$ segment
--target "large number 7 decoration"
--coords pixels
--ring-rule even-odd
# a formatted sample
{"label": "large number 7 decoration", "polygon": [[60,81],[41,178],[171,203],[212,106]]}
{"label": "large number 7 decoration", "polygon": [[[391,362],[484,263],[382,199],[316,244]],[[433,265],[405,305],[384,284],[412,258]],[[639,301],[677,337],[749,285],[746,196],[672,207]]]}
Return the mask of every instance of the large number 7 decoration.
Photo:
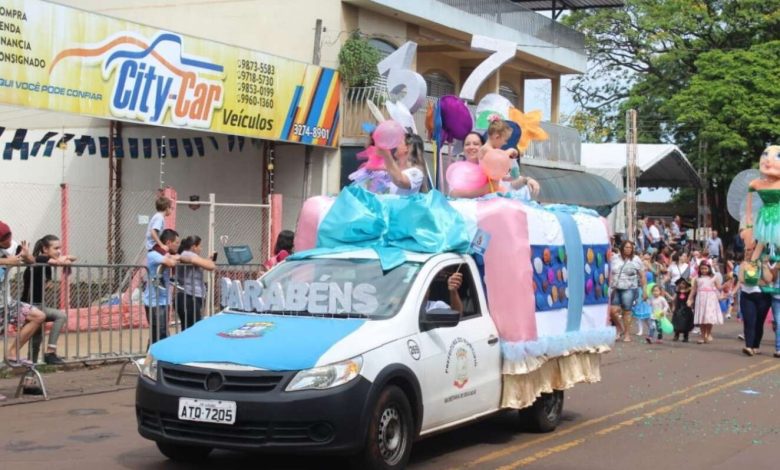
{"label": "large number 7 decoration", "polygon": [[469,101],[473,101],[478,89],[487,78],[497,70],[505,63],[515,57],[517,48],[517,44],[510,41],[501,40],[479,35],[473,35],[471,45],[472,49],[484,51],[494,52],[475,68],[461,88],[460,97]]}

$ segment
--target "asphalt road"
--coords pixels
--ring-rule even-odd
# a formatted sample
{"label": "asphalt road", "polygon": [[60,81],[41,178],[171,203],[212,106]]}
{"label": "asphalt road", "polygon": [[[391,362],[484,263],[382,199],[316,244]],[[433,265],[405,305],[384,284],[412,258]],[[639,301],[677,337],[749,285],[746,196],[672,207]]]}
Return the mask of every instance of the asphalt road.
{"label": "asphalt road", "polygon": [[[678,468],[693,469],[776,468],[780,450],[780,360],[771,357],[773,336],[770,328],[764,341],[763,354],[750,358],[740,354],[739,324],[732,322],[715,330],[715,343],[703,345],[668,342],[659,346],[640,343],[618,344],[613,352],[603,357],[602,383],[578,386],[566,392],[563,422],[553,434],[535,434],[524,432],[511,412],[415,443],[410,469],[472,468],[477,469],[653,469]],[[179,469],[188,467],[167,461],[150,441],[143,440],[136,432],[132,389],[108,393],[0,407],[0,469]],[[195,468],[230,468],[301,469],[345,468],[343,460],[214,452],[208,461]]]}

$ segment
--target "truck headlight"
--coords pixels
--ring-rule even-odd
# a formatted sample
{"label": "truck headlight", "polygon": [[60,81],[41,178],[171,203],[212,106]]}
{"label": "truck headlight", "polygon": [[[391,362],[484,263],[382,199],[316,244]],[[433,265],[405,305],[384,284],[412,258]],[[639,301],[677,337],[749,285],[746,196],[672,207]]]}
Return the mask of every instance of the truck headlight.
{"label": "truck headlight", "polygon": [[358,356],[349,360],[325,366],[299,371],[286,388],[286,391],[315,390],[322,390],[331,388],[348,383],[360,375],[363,363],[362,357]]}
{"label": "truck headlight", "polygon": [[157,371],[158,361],[151,354],[147,354],[141,366],[141,373],[146,377],[154,381],[158,380],[157,379]]}

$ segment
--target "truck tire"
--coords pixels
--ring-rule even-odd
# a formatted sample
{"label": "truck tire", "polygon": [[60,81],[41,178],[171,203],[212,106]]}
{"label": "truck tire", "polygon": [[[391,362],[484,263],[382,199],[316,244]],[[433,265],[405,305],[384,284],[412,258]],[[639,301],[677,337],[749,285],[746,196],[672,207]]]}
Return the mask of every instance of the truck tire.
{"label": "truck tire", "polygon": [[351,459],[352,467],[356,469],[367,470],[392,470],[405,468],[409,459],[414,438],[414,425],[411,407],[408,399],[402,390],[397,386],[389,385],[381,392],[371,412],[366,440],[360,453]]}
{"label": "truck tire", "polygon": [[520,410],[519,414],[521,419],[528,427],[531,431],[541,433],[547,433],[555,430],[561,419],[564,401],[564,393],[560,390],[556,390],[551,393],[544,393],[537,399],[531,407]]}
{"label": "truck tire", "polygon": [[160,442],[156,442],[159,451],[171,461],[195,463],[200,462],[206,458],[213,449],[209,447],[193,446],[182,445]]}

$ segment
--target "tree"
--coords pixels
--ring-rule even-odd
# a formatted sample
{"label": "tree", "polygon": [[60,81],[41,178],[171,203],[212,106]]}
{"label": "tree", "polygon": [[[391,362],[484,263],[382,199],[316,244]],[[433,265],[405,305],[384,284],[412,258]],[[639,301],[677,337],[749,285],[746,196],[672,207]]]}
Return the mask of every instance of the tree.
{"label": "tree", "polygon": [[[707,169],[707,184],[717,208],[722,208],[729,180],[738,172],[751,166],[767,142],[779,138],[777,90],[771,88],[771,72],[777,69],[777,47],[774,42],[780,39],[780,0],[627,0],[625,8],[576,11],[563,20],[585,34],[590,64],[588,73],[572,81],[570,87],[575,101],[586,112],[614,128],[617,139],[624,140],[624,110],[631,108],[639,110],[639,142],[673,142],[682,148],[698,169]],[[716,226],[722,226],[725,209],[714,216]]]}
{"label": "tree", "polygon": [[363,87],[372,86],[379,76],[377,65],[381,58],[379,51],[370,44],[361,36],[359,31],[354,31],[344,44],[340,50],[339,55],[339,72],[346,84],[350,87]]}

